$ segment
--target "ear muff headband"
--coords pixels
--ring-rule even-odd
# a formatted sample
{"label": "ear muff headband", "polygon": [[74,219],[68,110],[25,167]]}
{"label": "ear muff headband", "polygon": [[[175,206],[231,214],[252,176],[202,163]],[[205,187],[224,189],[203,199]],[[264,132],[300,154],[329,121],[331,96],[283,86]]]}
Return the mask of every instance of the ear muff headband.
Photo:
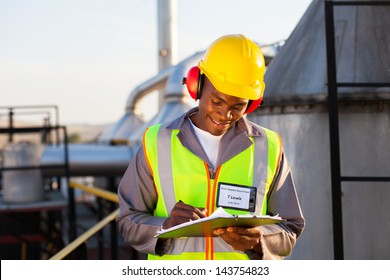
{"label": "ear muff headband", "polygon": [[202,90],[203,92],[204,79],[205,74],[204,76],[204,74],[200,74],[200,71],[199,73],[198,80],[197,95],[197,99],[200,99],[201,98]]}
{"label": "ear muff headband", "polygon": [[[190,95],[195,101],[199,99],[200,99],[203,87],[204,81],[204,74],[201,74],[198,66],[193,66],[188,72],[187,77],[183,78],[183,84],[186,84],[187,89]],[[255,110],[259,107],[261,103],[263,98],[261,97],[260,99],[256,100],[250,100],[248,104],[248,106],[245,112],[245,114],[249,114]]]}

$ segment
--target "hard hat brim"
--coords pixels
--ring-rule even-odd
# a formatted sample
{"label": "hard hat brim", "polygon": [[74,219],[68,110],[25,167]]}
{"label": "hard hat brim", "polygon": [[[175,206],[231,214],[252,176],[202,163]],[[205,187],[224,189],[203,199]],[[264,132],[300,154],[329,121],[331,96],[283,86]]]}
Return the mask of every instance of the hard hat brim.
{"label": "hard hat brim", "polygon": [[251,100],[257,100],[261,98],[263,94],[264,88],[264,83],[260,83],[259,85],[251,86],[245,86],[236,84],[225,80],[226,81],[221,81],[217,78],[212,76],[211,74],[201,70],[201,74],[203,72],[217,90],[223,93],[228,95]]}

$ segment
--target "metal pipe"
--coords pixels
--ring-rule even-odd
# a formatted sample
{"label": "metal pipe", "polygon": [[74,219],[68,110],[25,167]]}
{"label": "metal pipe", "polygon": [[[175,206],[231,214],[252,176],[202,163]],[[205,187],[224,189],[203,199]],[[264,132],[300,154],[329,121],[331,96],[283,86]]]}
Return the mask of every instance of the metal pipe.
{"label": "metal pipe", "polygon": [[336,57],[335,43],[334,17],[333,2],[329,1],[325,1],[325,15],[326,37],[327,66],[328,88],[328,99],[330,148],[331,170],[332,207],[333,221],[333,234],[334,256],[335,260],[340,260],[344,259],[343,236],[342,206],[341,195],[341,184],[340,179],[341,175],[340,158],[339,130],[338,95],[336,65],[335,55]]}
{"label": "metal pipe", "polygon": [[177,17],[176,0],[158,0],[157,3],[158,34],[158,70],[160,71],[171,65],[175,64],[177,61],[177,37],[176,22]]}
{"label": "metal pipe", "polygon": [[139,85],[130,93],[126,103],[126,112],[129,113],[140,114],[139,105],[140,100],[147,95],[155,90],[162,89],[165,85],[167,80],[170,75],[174,70],[173,66],[166,68],[158,73],[158,74]]}
{"label": "metal pipe", "polygon": [[[177,32],[176,28],[177,16],[176,0],[158,0],[157,3],[157,17],[158,39],[158,71],[161,71],[166,68],[169,67],[177,62]],[[165,100],[164,99],[162,92],[159,95],[159,109],[163,106]]]}
{"label": "metal pipe", "polygon": [[[128,146],[89,145],[91,144],[68,144],[68,155],[69,176],[122,176],[124,173],[131,159],[135,155],[136,149]],[[64,146],[46,146],[42,154],[40,162],[42,169],[42,174],[47,177],[52,176],[65,176],[65,172],[63,167],[55,168],[45,168],[45,166],[62,165],[64,164],[65,156]]]}
{"label": "metal pipe", "polygon": [[14,113],[13,112],[13,108],[10,108],[9,111],[9,126],[10,130],[9,137],[9,142],[12,143],[13,141],[13,130],[12,132],[13,126],[13,117]]}

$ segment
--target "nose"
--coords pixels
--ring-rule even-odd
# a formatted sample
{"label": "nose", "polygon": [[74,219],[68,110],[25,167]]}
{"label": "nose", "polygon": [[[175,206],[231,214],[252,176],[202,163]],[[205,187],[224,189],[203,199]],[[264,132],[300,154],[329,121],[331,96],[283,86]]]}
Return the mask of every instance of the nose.
{"label": "nose", "polygon": [[231,120],[233,118],[233,114],[231,109],[227,106],[223,106],[219,111],[220,116],[223,118],[227,120]]}

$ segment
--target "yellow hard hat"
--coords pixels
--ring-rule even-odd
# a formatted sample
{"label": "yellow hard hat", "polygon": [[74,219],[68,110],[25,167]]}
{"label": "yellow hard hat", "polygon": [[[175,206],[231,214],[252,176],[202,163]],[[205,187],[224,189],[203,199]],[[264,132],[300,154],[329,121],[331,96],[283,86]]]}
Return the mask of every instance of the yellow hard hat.
{"label": "yellow hard hat", "polygon": [[251,40],[240,34],[225,35],[213,42],[207,50],[202,60],[198,64],[201,74],[205,74],[210,81],[217,90],[225,94],[247,99],[252,100],[262,99],[265,86],[264,81],[265,63],[263,55],[259,47]]}

